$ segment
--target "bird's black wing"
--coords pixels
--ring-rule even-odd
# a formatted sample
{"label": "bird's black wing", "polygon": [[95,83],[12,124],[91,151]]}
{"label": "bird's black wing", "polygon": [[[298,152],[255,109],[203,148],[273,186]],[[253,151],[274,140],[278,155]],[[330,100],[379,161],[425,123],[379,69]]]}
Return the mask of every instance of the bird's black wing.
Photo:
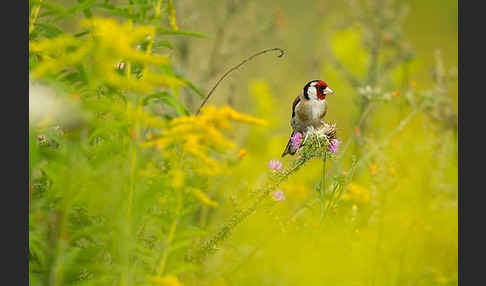
{"label": "bird's black wing", "polygon": [[292,107],[292,119],[295,115],[295,109],[297,105],[301,100],[300,95],[294,100]]}

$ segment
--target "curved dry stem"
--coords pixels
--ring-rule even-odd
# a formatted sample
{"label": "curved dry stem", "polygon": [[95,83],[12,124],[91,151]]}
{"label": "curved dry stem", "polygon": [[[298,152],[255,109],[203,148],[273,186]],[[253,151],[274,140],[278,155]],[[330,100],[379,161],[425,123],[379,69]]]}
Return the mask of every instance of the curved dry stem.
{"label": "curved dry stem", "polygon": [[249,61],[258,56],[266,53],[272,51],[278,51],[281,53],[277,56],[280,58],[284,55],[284,50],[279,48],[270,48],[272,49],[267,49],[259,52],[247,58],[237,65],[233,67],[229,70],[220,78],[209,92],[208,94],[201,104],[197,111],[195,115],[197,115],[200,113],[201,109],[206,103],[214,91],[224,78],[232,72],[238,69],[244,64]]}

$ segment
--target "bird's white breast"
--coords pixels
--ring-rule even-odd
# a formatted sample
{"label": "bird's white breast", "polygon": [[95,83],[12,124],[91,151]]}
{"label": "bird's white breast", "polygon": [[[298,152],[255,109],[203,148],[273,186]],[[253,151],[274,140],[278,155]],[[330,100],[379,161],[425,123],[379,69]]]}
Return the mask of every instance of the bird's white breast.
{"label": "bird's white breast", "polygon": [[325,100],[312,100],[311,105],[311,118],[314,120],[319,120],[322,113],[325,107]]}

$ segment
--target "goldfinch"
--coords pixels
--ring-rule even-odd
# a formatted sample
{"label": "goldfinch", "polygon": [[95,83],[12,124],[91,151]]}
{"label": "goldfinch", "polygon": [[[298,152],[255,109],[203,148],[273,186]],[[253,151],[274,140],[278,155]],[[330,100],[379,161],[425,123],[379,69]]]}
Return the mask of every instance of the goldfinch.
{"label": "goldfinch", "polygon": [[318,128],[322,126],[322,120],[327,112],[327,105],[326,96],[334,93],[323,80],[314,80],[309,82],[304,86],[303,91],[294,101],[292,107],[292,115],[291,124],[293,131],[286,147],[282,155],[282,157],[287,154],[294,155],[298,149],[299,146],[293,146],[296,144],[292,144],[292,139],[297,132],[303,134],[307,131],[309,127]]}

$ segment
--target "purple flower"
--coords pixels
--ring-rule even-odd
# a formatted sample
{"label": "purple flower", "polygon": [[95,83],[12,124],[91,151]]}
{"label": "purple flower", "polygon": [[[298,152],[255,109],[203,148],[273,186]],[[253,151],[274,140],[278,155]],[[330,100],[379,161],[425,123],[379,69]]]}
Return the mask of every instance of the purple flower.
{"label": "purple flower", "polygon": [[277,201],[281,201],[285,200],[285,196],[283,192],[284,191],[279,190],[272,192],[273,199]]}
{"label": "purple flower", "polygon": [[343,142],[337,139],[333,139],[330,141],[329,150],[332,154],[336,154],[338,151],[338,149],[339,145]]}
{"label": "purple flower", "polygon": [[302,141],[303,135],[299,132],[295,133],[291,138],[292,146],[294,148],[298,148],[300,145],[301,139]]}
{"label": "purple flower", "polygon": [[278,160],[270,160],[269,164],[268,162],[268,167],[272,170],[280,172],[282,171],[282,163]]}

